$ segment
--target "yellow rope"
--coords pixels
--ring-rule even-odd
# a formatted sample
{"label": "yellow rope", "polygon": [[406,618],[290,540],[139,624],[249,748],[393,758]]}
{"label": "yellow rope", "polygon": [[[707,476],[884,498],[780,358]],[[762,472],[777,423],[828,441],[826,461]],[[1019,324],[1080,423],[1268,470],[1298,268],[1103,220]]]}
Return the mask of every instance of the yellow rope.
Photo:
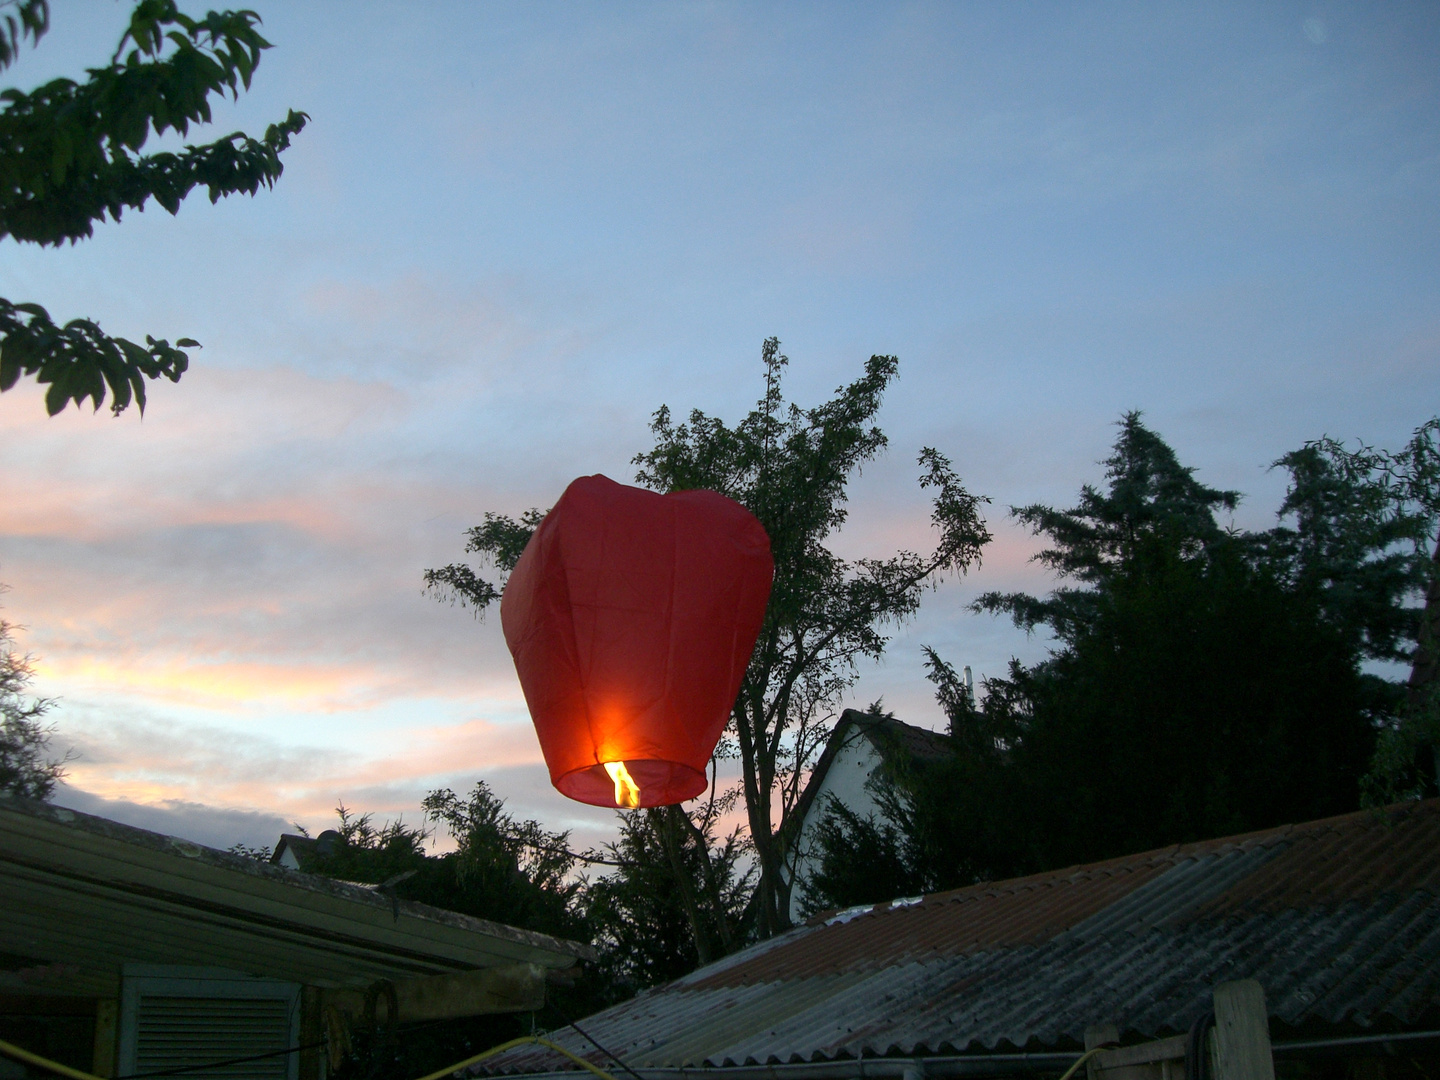
{"label": "yellow rope", "polygon": [[0,1039],[0,1052],[25,1062],[67,1077],[71,1080],[103,1080],[94,1075],[50,1060]]}
{"label": "yellow rope", "polygon": [[[439,1080],[460,1070],[520,1045],[533,1044],[543,1046],[560,1054],[587,1070],[602,1080],[617,1080],[614,1076],[581,1057],[547,1039],[537,1036],[525,1036],[508,1041],[450,1066],[426,1075],[418,1080]],[[106,1080],[93,1074],[78,1070],[35,1054],[13,1044],[0,1040],[0,1052],[25,1062],[75,1080]],[[1081,1055],[1058,1080],[1070,1080],[1080,1067],[1109,1046],[1093,1048]]]}
{"label": "yellow rope", "polygon": [[1113,1044],[1105,1044],[1087,1051],[1072,1064],[1060,1078],[1060,1080],[1069,1080],[1079,1069],[1083,1065],[1096,1055],[1105,1050],[1113,1048]]}
{"label": "yellow rope", "polygon": [[536,1036],[527,1036],[508,1041],[456,1064],[426,1075],[418,1080],[438,1080],[462,1069],[517,1046],[527,1044],[538,1044],[559,1053],[604,1080],[616,1080],[611,1074],[599,1068],[583,1058],[544,1038]]}
{"label": "yellow rope", "polygon": [[[421,1078],[419,1080],[438,1080],[469,1066],[520,1045],[538,1044],[557,1052],[594,1074],[602,1080],[616,1080],[611,1074],[549,1040],[536,1036],[527,1036],[508,1041],[483,1052]],[[7,1055],[74,1080],[105,1080],[96,1075],[61,1064],[0,1039],[0,1053]]]}

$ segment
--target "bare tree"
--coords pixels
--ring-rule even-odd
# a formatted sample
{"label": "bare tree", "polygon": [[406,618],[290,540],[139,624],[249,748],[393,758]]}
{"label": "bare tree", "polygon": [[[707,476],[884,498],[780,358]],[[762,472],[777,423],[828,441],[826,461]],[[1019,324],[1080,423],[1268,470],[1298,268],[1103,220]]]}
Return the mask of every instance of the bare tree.
{"label": "bare tree", "polygon": [[49,798],[57,781],[64,776],[64,760],[50,756],[49,745],[54,726],[43,723],[43,718],[53,705],[52,699],[25,697],[25,691],[34,675],[33,656],[16,652],[13,632],[17,627],[0,619],[0,791],[35,799]]}

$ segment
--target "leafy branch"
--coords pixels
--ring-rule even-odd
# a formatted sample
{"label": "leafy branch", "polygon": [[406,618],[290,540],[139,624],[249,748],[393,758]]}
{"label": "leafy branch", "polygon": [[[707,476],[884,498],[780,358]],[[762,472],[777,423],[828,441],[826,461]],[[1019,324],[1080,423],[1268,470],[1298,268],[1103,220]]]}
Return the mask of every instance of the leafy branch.
{"label": "leafy branch", "polygon": [[[152,198],[173,216],[194,187],[204,185],[213,204],[225,196],[271,188],[284,171],[280,156],[308,121],[307,114],[293,110],[257,140],[239,131],[203,145],[187,145],[179,152],[140,153],[153,133],[188,135],[191,125],[212,122],[211,95],[237,97],[250,83],[263,51],[271,46],[258,32],[259,16],[248,10],[208,13],[202,20],[183,15],[172,0],[140,0],[108,66],[88,69],[84,83],[61,77],[27,93],[11,88],[0,94],[0,236],[50,247],[91,237],[96,222],[120,220],[124,210],[142,211]],[[133,402],[144,412],[144,380],[164,377],[175,383],[189,366],[185,350],[199,344],[183,337],[175,345],[147,336],[145,346],[105,334],[93,320],[77,319],[58,327],[40,305],[0,300],[0,392],[11,389],[23,374],[47,386],[46,409],[50,415],[89,399],[97,411],[109,390],[112,412],[117,415]],[[0,68],[12,62],[25,37],[37,43],[50,24],[46,0],[19,0],[0,22]]]}

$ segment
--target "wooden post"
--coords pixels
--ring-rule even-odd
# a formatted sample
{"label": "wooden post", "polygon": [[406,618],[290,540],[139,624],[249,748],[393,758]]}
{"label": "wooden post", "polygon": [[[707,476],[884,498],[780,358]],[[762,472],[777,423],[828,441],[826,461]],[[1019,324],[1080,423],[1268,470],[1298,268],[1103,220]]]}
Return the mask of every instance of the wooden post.
{"label": "wooden post", "polygon": [[[1084,1037],[1084,1045],[1087,1052],[1097,1047],[1119,1042],[1119,1034],[1117,1025],[1113,1022],[1093,1025],[1086,1029]],[[1098,1074],[1097,1056],[1086,1062],[1087,1080],[1097,1080]]]}
{"label": "wooden post", "polygon": [[107,1078],[115,1076],[116,1068],[116,1039],[118,1016],[118,1001],[114,999],[103,999],[97,1001],[96,1008],[91,1072],[98,1077]]}
{"label": "wooden post", "polygon": [[[1185,1052],[1186,1036],[1180,1035],[1130,1046],[1103,1050],[1088,1062],[1097,1080],[1184,1080],[1183,1060]],[[1114,1027],[1100,1026],[1087,1031],[1087,1049],[1114,1040]]]}
{"label": "wooden post", "polygon": [[321,1060],[321,1047],[314,1044],[320,1043],[324,1033],[322,1015],[322,991],[314,986],[302,986],[301,995],[299,1044],[309,1049],[300,1050],[298,1064],[298,1080],[321,1080],[322,1075]]}
{"label": "wooden post", "polygon": [[1253,979],[1218,984],[1213,991],[1215,1017],[1214,1042],[1215,1080],[1275,1080],[1268,1026],[1268,1016],[1263,988]]}

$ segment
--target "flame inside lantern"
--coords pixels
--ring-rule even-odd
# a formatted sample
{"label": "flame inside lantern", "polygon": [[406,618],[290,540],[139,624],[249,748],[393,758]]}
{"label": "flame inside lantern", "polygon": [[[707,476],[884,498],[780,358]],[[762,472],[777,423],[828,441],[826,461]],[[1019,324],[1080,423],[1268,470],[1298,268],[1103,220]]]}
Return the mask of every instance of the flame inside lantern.
{"label": "flame inside lantern", "polygon": [[614,783],[615,787],[615,802],[617,806],[631,809],[638,808],[640,804],[640,789],[629,773],[623,761],[604,762],[604,768]]}

